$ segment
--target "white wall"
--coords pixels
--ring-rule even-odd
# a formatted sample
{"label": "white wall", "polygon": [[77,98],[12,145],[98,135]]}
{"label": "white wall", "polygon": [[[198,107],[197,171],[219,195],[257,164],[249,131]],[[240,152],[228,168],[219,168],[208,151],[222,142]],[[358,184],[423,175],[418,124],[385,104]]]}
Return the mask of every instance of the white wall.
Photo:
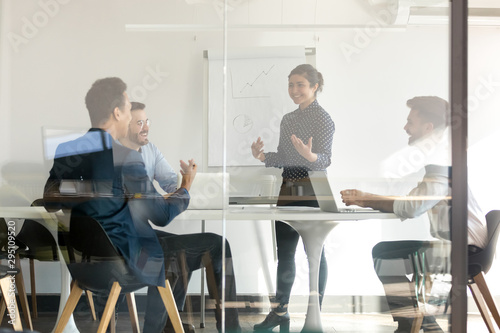
{"label": "white wall", "polygon": [[[202,162],[205,148],[203,114],[205,106],[203,50],[222,47],[222,32],[213,30],[144,32],[126,31],[125,24],[204,24],[221,26],[222,22],[214,5],[217,1],[148,0],[27,1],[0,0],[2,7],[0,81],[0,133],[3,143],[1,161],[43,163],[41,135],[41,126],[88,127],[89,123],[83,99],[93,80],[108,76],[119,76],[128,83],[129,94],[139,99],[141,90],[147,92],[144,100],[153,123],[150,136],[174,165],[180,159],[194,158]],[[332,165],[328,170],[336,191],[347,186],[387,193],[387,183],[382,179],[384,160],[406,146],[407,137],[402,129],[407,115],[406,100],[416,95],[437,95],[447,99],[449,87],[448,29],[444,26],[379,29],[374,20],[378,12],[370,8],[365,1],[308,1],[248,0],[234,1],[229,16],[230,24],[357,24],[356,28],[306,30],[231,30],[228,34],[228,48],[299,45],[316,48],[316,65],[326,78],[324,90],[317,100],[330,113],[336,124]],[[500,31],[496,28],[470,28],[470,91],[478,100],[470,119],[471,180],[481,201],[488,210],[500,207],[499,191],[493,190],[500,181],[497,172],[498,159],[490,152],[498,146],[500,92],[496,83],[487,85],[484,80],[500,80],[500,47],[497,42]],[[338,227],[328,238],[326,249],[330,264],[330,273],[327,294],[383,294],[372,268],[371,247],[382,239],[428,237],[426,218],[421,218],[419,223],[392,221],[366,221]],[[228,224],[228,237],[234,253],[239,293],[265,293],[273,291],[274,275],[270,228],[267,221]],[[306,293],[307,285],[305,256],[299,252],[298,280],[293,292]],[[199,221],[183,225],[175,222],[167,229],[178,232],[199,231]],[[229,170],[236,174],[280,174],[280,170],[250,169]],[[43,285],[39,292],[57,292],[57,286]],[[13,33],[24,38],[19,44],[8,42]],[[51,15],[45,15],[41,4],[50,4]],[[219,224],[211,224],[209,229],[220,232]],[[264,248],[262,257],[255,257],[258,248]],[[42,174],[38,179],[41,187],[46,176]],[[272,269],[266,276],[266,266]]]}

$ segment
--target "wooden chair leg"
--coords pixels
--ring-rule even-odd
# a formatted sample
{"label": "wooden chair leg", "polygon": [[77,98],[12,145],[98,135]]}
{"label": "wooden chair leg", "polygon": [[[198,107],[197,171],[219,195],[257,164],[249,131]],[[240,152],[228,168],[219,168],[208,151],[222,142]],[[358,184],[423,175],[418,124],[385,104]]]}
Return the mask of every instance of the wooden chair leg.
{"label": "wooden chair leg", "polygon": [[136,305],[135,298],[135,294],[133,293],[127,293],[126,296],[127,303],[130,317],[131,321],[132,329],[133,333],[139,333],[140,331],[139,320],[138,318]]}
{"label": "wooden chair leg", "polygon": [[87,290],[85,291],[87,299],[91,313],[92,318],[95,322],[97,320],[96,316],[95,307],[93,299],[93,295],[91,291]]}
{"label": "wooden chair leg", "polygon": [[54,331],[54,333],[62,333],[67,324],[78,302],[81,297],[83,290],[79,287],[77,283],[72,283],[71,290],[70,294],[67,300],[60,318]]}
{"label": "wooden chair leg", "polygon": [[203,257],[202,261],[204,266],[205,267],[207,284],[209,292],[212,298],[214,298],[217,311],[221,311],[221,299],[220,299],[218,290],[215,278],[212,261],[209,255],[206,253]]}
{"label": "wooden chair leg", "polygon": [[[423,322],[424,316],[423,312],[419,305],[420,298],[423,284],[423,270],[421,264],[420,255],[418,251],[417,251],[409,255],[410,262],[411,262],[413,266],[413,282],[415,283],[415,287],[411,289],[412,295],[416,301],[415,314],[410,332],[413,333],[418,333],[420,330]],[[425,298],[423,296],[421,300],[425,302]]]}
{"label": "wooden chair leg", "polygon": [[29,259],[30,275],[31,296],[32,302],[32,306],[33,318],[38,318],[37,306],[36,289],[35,269],[34,265],[34,261],[33,259]]}
{"label": "wooden chair leg", "polygon": [[4,300],[2,297],[2,300],[0,302],[0,326],[3,320],[3,316],[4,317],[6,309],[6,305]]}
{"label": "wooden chair leg", "polygon": [[106,330],[110,322],[112,314],[114,317],[115,306],[119,295],[122,288],[121,287],[118,282],[114,282],[110,291],[100,323],[98,328],[97,333],[105,333]]}
{"label": "wooden chair leg", "polygon": [[112,333],[116,333],[116,309],[113,309],[112,314],[109,325],[110,327],[109,332]]}
{"label": "wooden chair leg", "polygon": [[[94,321],[97,320],[93,298],[93,294],[91,291],[87,290],[83,291],[85,292],[92,318]],[[75,282],[73,279],[70,284],[70,288],[72,288]]]}
{"label": "wooden chair leg", "polygon": [[494,325],[493,324],[489,315],[488,309],[486,304],[476,283],[468,284],[474,299],[483,319],[490,333],[495,333]]}
{"label": "wooden chair leg", "polygon": [[413,321],[410,333],[417,333],[420,331],[422,324],[424,316],[423,313],[420,312],[420,313],[416,315]]}
{"label": "wooden chair leg", "polygon": [[15,297],[15,292],[11,289],[12,283],[10,276],[6,276],[0,280],[0,288],[2,292],[3,300],[4,298],[5,303],[9,309],[13,309],[13,311],[8,311],[10,312],[8,316],[10,317],[9,323],[11,323],[15,331],[23,331],[20,315]]}
{"label": "wooden chair leg", "polygon": [[499,312],[493,297],[492,296],[487,285],[484,274],[485,273],[481,272],[473,278],[474,281],[477,285],[490,311],[490,312],[494,319],[498,327],[500,328],[500,316]]}
{"label": "wooden chair leg", "polygon": [[181,320],[175,301],[170,284],[168,280],[164,283],[167,284],[165,288],[161,287],[157,287],[166,309],[169,318],[172,323],[175,333],[184,333],[184,331]]}
{"label": "wooden chair leg", "polygon": [[184,251],[180,251],[178,255],[178,256],[180,263],[181,273],[182,271],[183,282],[182,280],[185,290],[186,294],[187,322],[192,325],[194,321],[193,316],[193,310],[192,306],[191,297],[187,295],[188,281],[188,272],[187,261],[186,256]]}
{"label": "wooden chair leg", "polygon": [[23,313],[23,316],[27,325],[30,330],[33,330],[33,326],[32,324],[30,311],[27,299],[26,291],[22,272],[20,263],[20,259],[19,254],[16,254],[16,267],[19,271],[15,278],[18,295]]}

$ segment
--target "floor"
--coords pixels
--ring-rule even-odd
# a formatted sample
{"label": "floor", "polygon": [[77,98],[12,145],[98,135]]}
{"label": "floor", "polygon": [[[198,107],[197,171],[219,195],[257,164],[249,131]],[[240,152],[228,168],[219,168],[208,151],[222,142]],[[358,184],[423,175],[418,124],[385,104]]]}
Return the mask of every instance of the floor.
{"label": "floor", "polygon": [[[352,333],[356,332],[365,333],[392,333],[396,328],[389,314],[334,314],[322,313],[324,332]],[[41,313],[37,319],[33,319],[34,329],[38,332],[43,333],[47,333],[51,332],[55,324],[55,313]],[[84,313],[77,313],[74,318],[78,328],[81,333],[87,333],[96,332],[99,323],[91,320],[90,314]],[[241,314],[240,321],[243,332],[252,332],[254,324],[264,319],[266,314]],[[480,315],[472,314],[468,316],[468,332],[479,333],[488,332],[484,324]],[[127,313],[120,313],[119,319],[117,323],[117,332],[132,332]],[[293,314],[290,329],[291,332],[300,332],[304,321],[304,314]],[[206,321],[206,325],[205,329],[197,328],[196,333],[217,333],[213,316],[207,314]],[[199,316],[195,315],[193,319],[196,327],[199,327]],[[446,320],[438,320],[441,327],[445,327]],[[9,327],[6,320],[3,320],[1,327]],[[280,331],[276,327],[275,332]],[[142,321],[142,315],[139,319]]]}

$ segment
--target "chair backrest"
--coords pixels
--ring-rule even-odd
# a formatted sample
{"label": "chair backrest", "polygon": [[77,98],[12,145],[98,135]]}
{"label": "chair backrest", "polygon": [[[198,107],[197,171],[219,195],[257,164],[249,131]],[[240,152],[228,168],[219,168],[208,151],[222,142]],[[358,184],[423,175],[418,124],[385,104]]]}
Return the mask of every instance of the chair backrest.
{"label": "chair backrest", "polygon": [[90,290],[94,292],[107,293],[115,281],[119,282],[122,287],[124,292],[132,291],[144,287],[144,284],[140,283],[128,266],[124,259],[114,246],[100,223],[91,217],[83,216],[72,216],[70,222],[70,230],[64,236],[69,256],[68,268],[72,276],[78,283],[81,288]]}
{"label": "chair backrest", "polygon": [[0,251],[7,251],[8,236],[7,223],[5,219],[4,218],[0,218]]}
{"label": "chair backrest", "polygon": [[82,216],[71,216],[70,226],[69,239],[73,252],[75,250],[81,254],[82,260],[99,260],[96,258],[114,258],[121,261],[121,256],[112,243],[107,234],[99,222],[90,217]]}
{"label": "chair backrest", "polygon": [[[9,243],[9,237],[8,237],[13,231],[8,229],[12,226],[8,227],[7,222],[4,218],[0,218],[0,259],[5,259],[8,257]],[[27,246],[21,241],[16,237],[15,240],[15,245],[17,246],[16,253],[20,251],[26,251]]]}
{"label": "chair backrest", "polygon": [[[58,261],[58,257],[57,244],[50,231],[45,228],[44,226],[37,222],[26,218],[21,229],[17,235],[16,238],[27,246],[28,250],[24,251],[23,255],[26,257],[43,261]],[[32,207],[39,206],[43,206],[43,199],[36,199],[31,205]]]}
{"label": "chair backrest", "polygon": [[488,242],[486,248],[482,251],[472,255],[468,256],[468,273],[471,278],[481,272],[487,273],[491,267],[496,250],[497,241],[500,230],[500,210],[495,210],[490,212],[486,215],[488,234]]}

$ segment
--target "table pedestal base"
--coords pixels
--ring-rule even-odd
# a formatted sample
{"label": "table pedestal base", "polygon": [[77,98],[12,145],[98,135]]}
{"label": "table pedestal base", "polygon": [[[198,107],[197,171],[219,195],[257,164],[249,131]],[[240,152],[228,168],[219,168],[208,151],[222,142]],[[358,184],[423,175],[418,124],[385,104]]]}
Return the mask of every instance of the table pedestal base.
{"label": "table pedestal base", "polygon": [[323,332],[320,313],[318,285],[319,271],[319,264],[324,242],[329,233],[338,223],[334,221],[321,221],[320,223],[309,221],[284,221],[295,229],[301,235],[305,248],[309,265],[309,286],[310,290],[308,306],[305,323],[302,330],[303,333]]}

